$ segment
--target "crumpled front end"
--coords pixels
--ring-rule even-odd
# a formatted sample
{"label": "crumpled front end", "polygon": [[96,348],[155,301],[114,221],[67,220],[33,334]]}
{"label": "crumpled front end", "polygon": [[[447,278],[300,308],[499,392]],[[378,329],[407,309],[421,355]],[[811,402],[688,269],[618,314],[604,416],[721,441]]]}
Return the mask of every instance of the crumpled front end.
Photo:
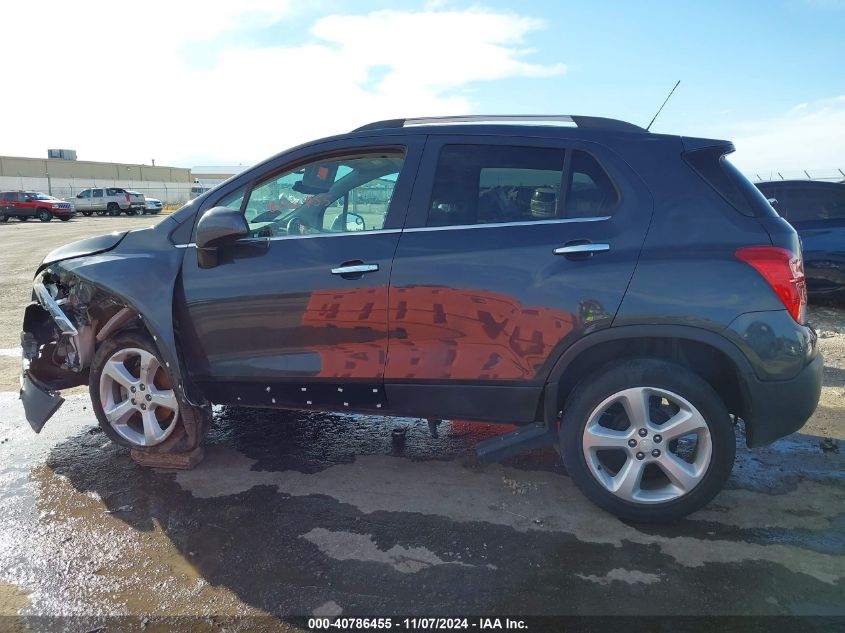
{"label": "crumpled front end", "polygon": [[107,293],[65,269],[60,261],[48,266],[37,275],[33,285],[33,301],[25,308],[21,340],[23,360],[20,395],[28,421],[35,432],[39,432],[63,402],[58,390],[88,384],[88,370],[94,355],[96,343],[137,316],[135,312]]}

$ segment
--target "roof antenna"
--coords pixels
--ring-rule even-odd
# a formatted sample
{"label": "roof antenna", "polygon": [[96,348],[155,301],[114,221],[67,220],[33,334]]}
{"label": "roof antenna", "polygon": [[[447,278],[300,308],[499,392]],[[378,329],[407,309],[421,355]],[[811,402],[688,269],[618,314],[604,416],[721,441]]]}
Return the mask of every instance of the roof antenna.
{"label": "roof antenna", "polygon": [[645,131],[649,131],[654,122],[676,89],[681,82],[682,81],[678,80],[663,103],[658,110],[651,121]]}

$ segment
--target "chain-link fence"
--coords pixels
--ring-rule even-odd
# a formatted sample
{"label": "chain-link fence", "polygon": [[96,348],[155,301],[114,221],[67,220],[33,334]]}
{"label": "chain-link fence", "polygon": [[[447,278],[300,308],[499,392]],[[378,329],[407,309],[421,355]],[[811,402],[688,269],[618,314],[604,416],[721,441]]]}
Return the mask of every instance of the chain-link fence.
{"label": "chain-link fence", "polygon": [[776,170],[752,172],[747,174],[753,182],[784,180],[814,180],[845,183],[845,172],[843,169],[833,168],[831,169],[786,170]]}
{"label": "chain-link fence", "polygon": [[1,176],[0,181],[0,190],[25,190],[40,191],[64,199],[72,199],[85,189],[103,187],[117,187],[141,193],[146,197],[160,199],[164,205],[183,204],[193,197],[192,192],[192,182],[166,182],[99,179],[31,177],[21,176]]}

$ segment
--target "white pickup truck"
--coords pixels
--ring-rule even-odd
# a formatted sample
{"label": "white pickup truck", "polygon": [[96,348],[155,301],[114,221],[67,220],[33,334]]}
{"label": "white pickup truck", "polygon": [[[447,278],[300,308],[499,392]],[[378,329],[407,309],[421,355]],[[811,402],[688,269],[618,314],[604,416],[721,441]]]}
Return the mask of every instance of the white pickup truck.
{"label": "white pickup truck", "polygon": [[145,198],[143,194],[117,187],[89,188],[79,193],[72,201],[77,211],[88,217],[94,214],[116,216],[125,211],[126,215],[144,214]]}

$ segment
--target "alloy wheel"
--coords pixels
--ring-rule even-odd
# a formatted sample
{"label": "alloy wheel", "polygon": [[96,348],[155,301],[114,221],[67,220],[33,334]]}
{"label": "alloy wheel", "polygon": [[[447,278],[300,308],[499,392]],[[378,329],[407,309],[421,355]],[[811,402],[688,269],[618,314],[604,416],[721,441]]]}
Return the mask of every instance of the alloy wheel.
{"label": "alloy wheel", "polygon": [[687,494],[701,482],[707,472],[712,456],[712,441],[709,428],[701,413],[686,399],[668,390],[650,387],[636,387],[620,391],[605,399],[591,412],[582,435],[582,452],[588,467],[593,476],[607,491],[625,501],[640,504],[662,503],[675,500]]}
{"label": "alloy wheel", "polygon": [[177,426],[179,411],[178,399],[170,383],[169,376],[156,356],[146,350],[138,348],[124,348],[117,351],[106,361],[101,372],[99,383],[100,403],[106,418],[114,431],[131,444],[142,447],[154,446],[166,440]]}

